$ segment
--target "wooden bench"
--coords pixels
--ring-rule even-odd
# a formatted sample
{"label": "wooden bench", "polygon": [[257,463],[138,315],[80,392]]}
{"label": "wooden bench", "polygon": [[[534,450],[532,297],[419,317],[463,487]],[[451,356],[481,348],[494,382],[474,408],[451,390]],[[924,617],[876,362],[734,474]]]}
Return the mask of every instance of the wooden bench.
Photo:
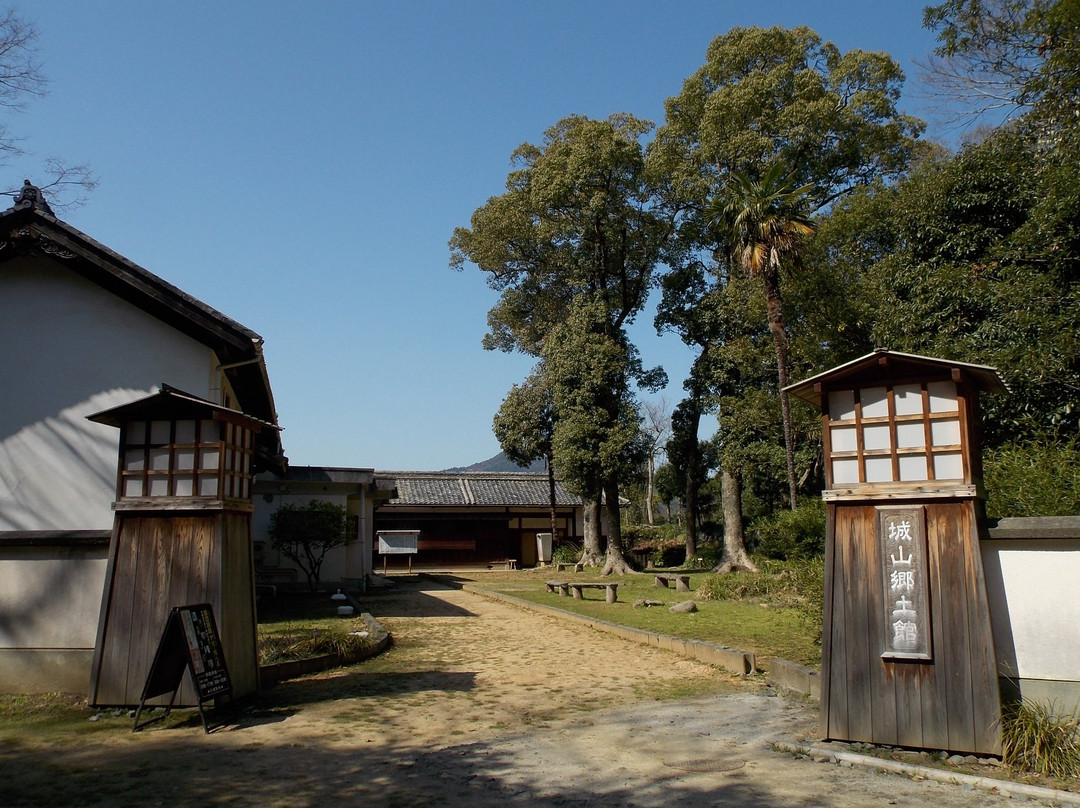
{"label": "wooden bench", "polygon": [[558,581],[550,580],[545,582],[547,592],[555,592],[557,589],[560,596],[565,596],[569,595],[569,583]]}
{"label": "wooden bench", "polygon": [[659,587],[668,588],[670,582],[674,582],[676,586],[676,591],[683,591],[687,592],[691,591],[689,584],[690,575],[668,574],[657,574],[655,577],[655,586]]}
{"label": "wooden bench", "polygon": [[579,562],[555,562],[556,571],[561,572],[571,568],[574,572],[579,572],[583,571],[583,565]]}
{"label": "wooden bench", "polygon": [[517,559],[507,559],[505,560],[501,560],[493,561],[488,564],[488,569],[491,569],[496,566],[502,566],[507,570],[517,570]]}
{"label": "wooden bench", "polygon": [[574,599],[584,600],[583,589],[587,588],[606,589],[606,603],[611,604],[617,602],[617,591],[618,583],[588,583],[570,582],[569,586],[572,591]]}

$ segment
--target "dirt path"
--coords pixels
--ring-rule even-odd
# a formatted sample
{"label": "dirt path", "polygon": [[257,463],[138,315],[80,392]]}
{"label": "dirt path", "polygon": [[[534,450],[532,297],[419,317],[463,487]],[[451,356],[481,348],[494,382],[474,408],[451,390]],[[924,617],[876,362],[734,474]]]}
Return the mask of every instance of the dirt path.
{"label": "dirt path", "polygon": [[590,629],[429,582],[403,578],[394,592],[374,596],[363,604],[396,636],[394,649],[364,665],[278,686],[260,709],[245,715],[237,726],[205,736],[199,726],[109,734],[104,742],[64,748],[31,742],[18,749],[0,748],[0,803],[11,808],[24,805],[375,806],[729,806],[966,806],[1004,804],[1002,798],[964,788],[812,762],[772,750],[771,744],[815,737],[816,709],[666,652],[637,646]]}

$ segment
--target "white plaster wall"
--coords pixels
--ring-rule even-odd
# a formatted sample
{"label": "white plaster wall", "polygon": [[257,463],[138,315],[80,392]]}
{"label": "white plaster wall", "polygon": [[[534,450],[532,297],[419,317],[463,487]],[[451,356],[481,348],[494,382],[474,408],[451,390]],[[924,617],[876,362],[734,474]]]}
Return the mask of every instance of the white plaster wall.
{"label": "white plaster wall", "polygon": [[984,540],[981,545],[991,611],[991,618],[1000,671],[1004,675],[1024,679],[1080,681],[1080,623],[1077,619],[1077,583],[1080,579],[1080,539],[1030,540]]}
{"label": "white plaster wall", "polygon": [[94,649],[98,619],[107,564],[107,546],[87,547],[39,547],[0,548],[0,649]]}
{"label": "white plaster wall", "polygon": [[[252,520],[252,533],[255,541],[265,541],[264,556],[264,563],[269,566],[279,566],[298,570],[297,582],[306,585],[308,579],[296,564],[272,547],[268,534],[270,521],[273,513],[284,504],[306,505],[313,500],[326,501],[349,509],[350,515],[356,511],[349,508],[348,494],[321,492],[317,494],[309,493],[300,493],[274,494],[271,502],[266,502],[263,495],[257,494],[255,498],[255,509]],[[327,554],[320,571],[320,582],[323,587],[338,586],[343,579],[349,576],[347,572],[348,547],[336,547]]]}
{"label": "white plaster wall", "polygon": [[37,258],[7,262],[0,270],[0,343],[6,347],[0,356],[0,389],[4,394],[0,412],[0,530],[109,529],[112,524],[111,504],[115,494],[118,429],[88,422],[84,416],[151,394],[164,382],[198,396],[210,398],[218,359],[208,348],[49,259]]}

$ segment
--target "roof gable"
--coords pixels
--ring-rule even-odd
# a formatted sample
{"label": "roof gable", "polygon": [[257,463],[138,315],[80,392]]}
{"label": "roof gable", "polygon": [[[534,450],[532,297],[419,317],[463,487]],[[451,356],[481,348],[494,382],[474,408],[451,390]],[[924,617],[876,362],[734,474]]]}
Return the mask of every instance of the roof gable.
{"label": "roof gable", "polygon": [[824,390],[855,386],[869,386],[884,378],[911,377],[927,378],[963,376],[973,381],[977,388],[993,393],[1007,394],[1009,390],[994,367],[891,351],[884,349],[878,349],[873,352],[794,384],[789,385],[784,389],[789,393],[820,408]]}
{"label": "roof gable", "polygon": [[23,203],[0,213],[0,271],[4,263],[28,255],[39,255],[51,259],[214,351],[219,358],[244,411],[261,420],[276,424],[277,417],[262,352],[262,339],[259,335],[55,217],[45,205]]}

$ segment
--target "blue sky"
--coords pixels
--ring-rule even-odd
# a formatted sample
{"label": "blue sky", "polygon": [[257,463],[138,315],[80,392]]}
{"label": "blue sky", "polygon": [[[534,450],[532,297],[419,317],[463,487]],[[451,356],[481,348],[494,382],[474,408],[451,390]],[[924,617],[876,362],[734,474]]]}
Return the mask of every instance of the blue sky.
{"label": "blue sky", "polygon": [[[841,49],[887,50],[909,76],[903,109],[931,118],[918,90],[916,61],[933,49],[933,35],[921,28],[922,2],[752,2],[411,2],[238,0],[182,3],[52,0],[15,6],[36,27],[51,94],[5,120],[29,153],[4,165],[4,188],[41,176],[44,157],[90,163],[101,183],[86,205],[60,216],[99,241],[263,335],[287,455],[293,464],[434,470],[481,461],[499,452],[490,422],[509,387],[529,374],[529,358],[483,351],[480,344],[494,297],[477,269],[449,270],[447,240],[488,197],[502,193],[512,151],[569,113],[600,117],[623,111],[661,123],[664,103],[702,63],[709,40],[735,26],[808,25]],[[656,337],[648,310],[632,331],[647,365],[664,365],[672,381],[664,399],[675,405],[692,355],[674,336]]]}

